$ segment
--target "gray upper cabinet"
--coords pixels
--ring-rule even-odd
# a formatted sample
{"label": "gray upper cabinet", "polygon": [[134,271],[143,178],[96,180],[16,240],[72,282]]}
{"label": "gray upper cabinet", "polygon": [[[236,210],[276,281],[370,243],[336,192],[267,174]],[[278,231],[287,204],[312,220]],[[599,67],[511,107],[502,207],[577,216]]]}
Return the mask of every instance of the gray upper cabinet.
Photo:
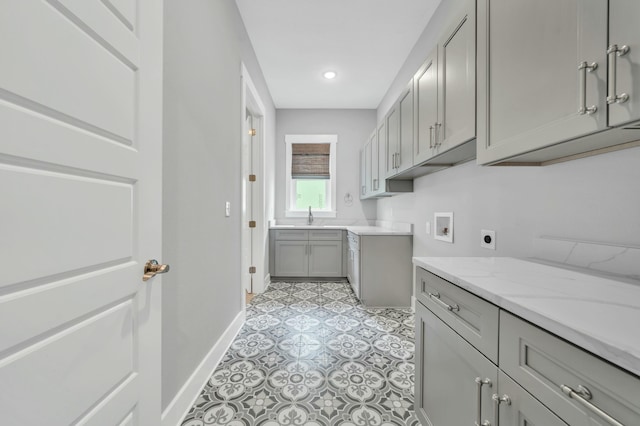
{"label": "gray upper cabinet", "polygon": [[366,155],[368,142],[360,152],[360,199],[364,199],[367,198],[367,179],[368,177],[366,173],[367,165],[367,159]]}
{"label": "gray upper cabinet", "polygon": [[384,173],[384,178],[389,178],[397,173],[397,149],[399,142],[399,117],[398,104],[396,103],[387,114],[385,119],[386,123],[386,157]]}
{"label": "gray upper cabinet", "polygon": [[609,82],[607,94],[609,105],[609,126],[616,126],[634,121],[640,120],[640,26],[637,21],[640,16],[640,2],[636,0],[609,0],[609,18],[608,63]]}
{"label": "gray upper cabinet", "polygon": [[386,120],[387,135],[386,139],[387,145],[387,160],[385,168],[385,178],[391,178],[408,169],[413,166],[414,132],[414,103],[413,99],[414,89],[412,79],[409,83],[387,115]]}
{"label": "gray upper cabinet", "polygon": [[414,123],[414,108],[413,93],[414,95],[413,78],[408,84],[406,89],[400,97],[398,102],[399,118],[399,130],[396,164],[396,174],[404,171],[413,166]]}
{"label": "gray upper cabinet", "polygon": [[438,45],[438,123],[436,128],[434,144],[439,152],[443,152],[475,138],[476,134],[476,9],[475,0],[467,1],[466,5],[459,18],[452,23],[449,28],[443,35]]}
{"label": "gray upper cabinet", "polygon": [[387,146],[386,120],[382,120],[382,122],[377,126],[376,131],[375,150],[372,151],[372,166],[374,167],[374,171],[372,175],[373,181],[372,180],[373,186],[372,192],[374,196],[383,193],[385,190],[385,170]]}
{"label": "gray upper cabinet", "polygon": [[639,2],[627,0],[561,0],[478,0],[478,118],[477,157],[479,165],[505,162],[538,164],[635,140],[640,138],[639,126],[630,127],[636,131],[610,128],[640,119],[640,74],[636,71],[640,62],[640,31],[637,24],[640,8]]}
{"label": "gray upper cabinet", "polygon": [[435,132],[438,125],[438,82],[437,47],[427,58],[425,62],[418,71],[414,78],[415,126],[414,163],[419,164],[430,158],[434,155]]}
{"label": "gray upper cabinet", "polygon": [[414,166],[420,166],[411,173],[415,177],[476,157],[476,150],[474,140],[476,136],[476,9],[475,0],[470,0],[465,3],[463,8],[450,23],[440,38],[437,46],[430,54],[414,76]]}
{"label": "gray upper cabinet", "polygon": [[[478,126],[478,163],[487,164],[570,139],[606,129],[606,53],[602,47],[607,36],[606,14],[607,4],[600,0],[537,0],[478,0]],[[589,68],[578,66],[584,61]]]}
{"label": "gray upper cabinet", "polygon": [[370,189],[369,193],[373,196],[379,191],[380,187],[380,178],[379,155],[379,149],[378,132],[377,128],[376,128],[370,138],[371,152],[371,162],[370,185]]}

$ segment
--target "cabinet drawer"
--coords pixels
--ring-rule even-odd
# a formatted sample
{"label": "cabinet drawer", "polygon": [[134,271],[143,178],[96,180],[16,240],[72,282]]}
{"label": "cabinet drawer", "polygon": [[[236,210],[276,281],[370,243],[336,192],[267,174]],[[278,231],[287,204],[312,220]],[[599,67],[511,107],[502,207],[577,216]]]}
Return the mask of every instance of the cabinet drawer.
{"label": "cabinet drawer", "polygon": [[307,241],[309,236],[309,231],[305,230],[275,230],[275,240],[296,241],[296,240]]}
{"label": "cabinet drawer", "polygon": [[312,241],[324,240],[335,241],[342,241],[343,237],[342,236],[342,230],[309,230],[309,240]]}
{"label": "cabinet drawer", "polygon": [[577,347],[506,312],[500,311],[500,368],[570,425],[613,424],[606,421],[593,410],[580,403],[577,398],[566,395],[561,389],[563,385],[577,391],[581,385],[590,391],[591,396],[587,403],[601,410],[624,425],[640,425],[640,379]]}
{"label": "cabinet drawer", "polygon": [[498,331],[499,309],[494,305],[421,268],[416,268],[416,287],[415,292],[416,298],[494,363],[498,363]]}

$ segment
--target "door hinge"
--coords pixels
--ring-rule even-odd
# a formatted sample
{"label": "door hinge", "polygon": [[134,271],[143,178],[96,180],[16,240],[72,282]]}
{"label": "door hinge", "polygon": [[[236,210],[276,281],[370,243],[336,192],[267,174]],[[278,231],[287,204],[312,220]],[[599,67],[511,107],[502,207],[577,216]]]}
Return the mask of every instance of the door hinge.
{"label": "door hinge", "polygon": [[256,136],[256,129],[250,129],[248,133],[249,133],[250,136]]}
{"label": "door hinge", "polygon": [[251,274],[255,274],[256,272],[256,268],[255,266],[251,266],[250,268],[249,266],[249,273]]}
{"label": "door hinge", "polygon": [[254,174],[250,174],[249,177],[249,182],[255,182],[256,180],[256,175]]}
{"label": "door hinge", "polygon": [[249,227],[251,228],[255,228],[256,226],[256,221],[249,221]]}

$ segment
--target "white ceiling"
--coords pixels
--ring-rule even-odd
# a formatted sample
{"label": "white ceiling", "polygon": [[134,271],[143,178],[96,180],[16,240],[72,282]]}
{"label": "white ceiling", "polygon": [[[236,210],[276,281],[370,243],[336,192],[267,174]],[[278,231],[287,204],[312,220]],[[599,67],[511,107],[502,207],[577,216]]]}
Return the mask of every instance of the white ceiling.
{"label": "white ceiling", "polygon": [[[377,108],[380,102],[441,0],[236,0],[237,4],[275,104],[277,108]],[[334,70],[339,74],[335,80],[325,80],[321,74],[328,70]]]}

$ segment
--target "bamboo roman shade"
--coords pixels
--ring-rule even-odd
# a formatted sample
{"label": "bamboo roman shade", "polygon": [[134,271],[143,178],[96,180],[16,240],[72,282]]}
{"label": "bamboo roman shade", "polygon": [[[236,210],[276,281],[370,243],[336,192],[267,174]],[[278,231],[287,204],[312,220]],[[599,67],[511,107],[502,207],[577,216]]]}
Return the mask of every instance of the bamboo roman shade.
{"label": "bamboo roman shade", "polygon": [[330,179],[330,143],[292,143],[292,157],[291,174],[293,179]]}

